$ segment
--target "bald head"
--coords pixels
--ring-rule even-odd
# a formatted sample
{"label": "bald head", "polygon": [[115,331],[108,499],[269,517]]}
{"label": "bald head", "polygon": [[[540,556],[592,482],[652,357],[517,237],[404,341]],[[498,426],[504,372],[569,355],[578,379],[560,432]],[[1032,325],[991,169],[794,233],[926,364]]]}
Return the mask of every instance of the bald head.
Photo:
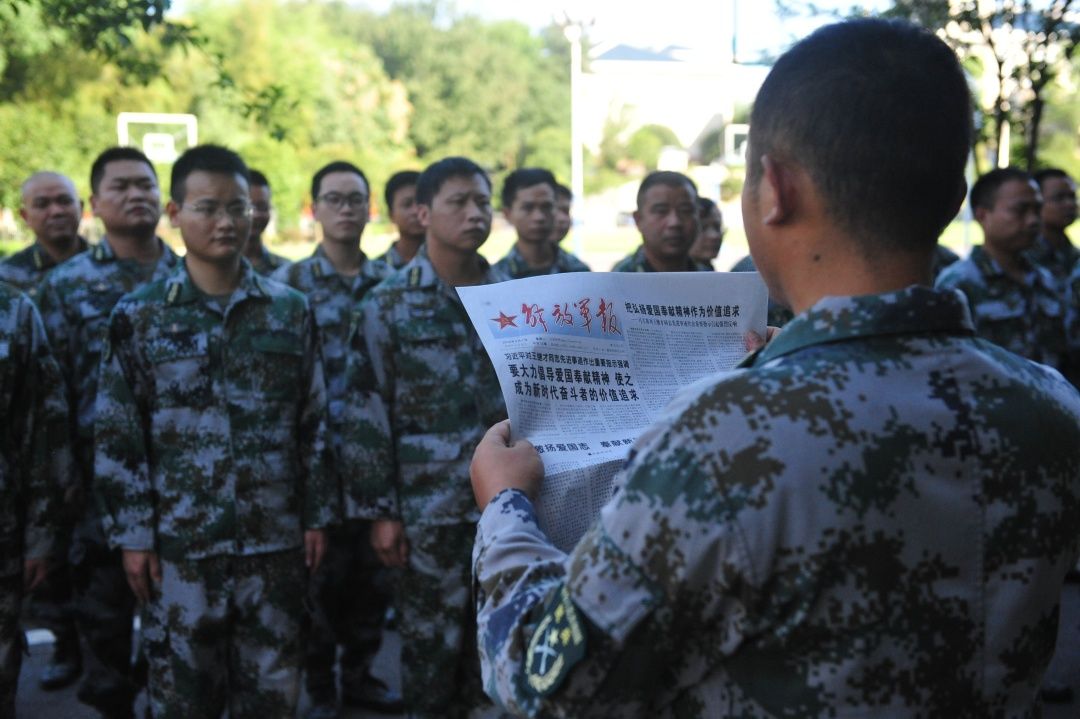
{"label": "bald head", "polygon": [[22,204],[20,214],[37,239],[52,255],[56,249],[61,254],[76,242],[82,207],[73,183],[68,177],[56,172],[42,171],[31,175],[22,185]]}

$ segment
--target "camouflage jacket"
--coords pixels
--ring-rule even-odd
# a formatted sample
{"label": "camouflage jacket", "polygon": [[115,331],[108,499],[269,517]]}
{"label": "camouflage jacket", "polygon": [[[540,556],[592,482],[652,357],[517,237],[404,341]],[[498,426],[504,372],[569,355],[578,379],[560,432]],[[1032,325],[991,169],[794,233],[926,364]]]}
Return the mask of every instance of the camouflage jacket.
{"label": "camouflage jacket", "polygon": [[1056,373],[976,337],[960,294],[915,286],[890,294],[822,299],[737,370],[688,387],[638,441],[616,484],[616,494],[569,556],[549,545],[526,495],[512,489],[497,496],[481,515],[474,552],[479,639],[486,692],[520,715],[573,717],[1024,716],[1034,713],[1042,674],[1054,650],[1061,583],[1080,550],[1080,396]]}
{"label": "camouflage jacket", "polygon": [[110,312],[123,295],[151,281],[167,276],[179,263],[179,257],[159,239],[162,253],[155,265],[144,266],[133,260],[118,259],[106,238],[86,252],[77,255],[58,267],[46,277],[37,300],[50,342],[67,386],[75,459],[83,478],[85,490],[89,489],[93,472],[93,431],[97,376],[105,327]]}
{"label": "camouflage jacket", "polygon": [[245,262],[241,283],[223,308],[217,299],[205,295],[192,282],[183,263],[169,276],[123,297],[110,316],[96,405],[95,485],[107,538],[114,547],[156,551],[173,562],[219,555],[255,554],[302,547],[302,529],[322,528],[338,519],[339,493],[325,463],[325,388],[315,329],[308,304],[300,293],[259,275]]}
{"label": "camouflage jacket", "polygon": [[1076,387],[1080,388],[1080,264],[1078,264],[1065,282],[1066,321],[1066,336],[1069,354],[1069,360],[1068,364],[1071,375],[1070,379]]}
{"label": "camouflage jacket", "polygon": [[360,302],[368,292],[392,271],[385,263],[365,258],[357,277],[344,277],[337,272],[320,245],[310,257],[278,270],[272,277],[305,294],[314,314],[317,323],[327,389],[331,446],[335,456],[340,452],[346,370],[349,336],[352,319]]}
{"label": "camouflage jacket", "polygon": [[259,274],[265,276],[269,276],[279,269],[290,264],[290,260],[285,257],[272,253],[262,244],[258,261],[249,261],[255,271]]}
{"label": "camouflage jacket", "polygon": [[1026,253],[1030,261],[1047,269],[1058,283],[1062,283],[1069,277],[1071,272],[1080,262],[1080,249],[1071,244],[1061,249],[1054,248],[1045,237],[1040,235],[1033,246]]}
{"label": "camouflage jacket", "polygon": [[387,250],[387,251],[375,259],[388,265],[392,270],[396,270],[405,266],[408,262],[402,257],[397,248],[397,240]]}
{"label": "camouflage jacket", "polygon": [[59,554],[64,495],[72,478],[71,458],[67,430],[67,409],[63,381],[46,339],[43,324],[31,300],[11,285],[0,282],[0,409],[4,418],[0,431],[0,578],[21,575],[23,557],[40,558]]}
{"label": "camouflage jacket", "polygon": [[493,270],[505,278],[511,279],[571,272],[587,272],[591,269],[582,261],[574,255],[565,251],[560,247],[556,247],[556,256],[552,265],[545,270],[537,270],[529,266],[515,244],[504,257],[494,264]]}
{"label": "camouflage jacket", "polygon": [[[613,272],[654,272],[656,271],[648,261],[645,256],[643,246],[638,248],[635,252],[616,263],[611,270]],[[685,271],[713,271],[711,264],[701,263],[695,261],[687,257],[687,265]]]}
{"label": "camouflage jacket", "polygon": [[[39,243],[36,242],[0,262],[0,280],[13,285],[35,300],[39,291],[39,286],[47,274],[58,264]],[[84,251],[90,247],[85,239],[80,236],[79,241],[79,253]]]}
{"label": "camouflage jacket", "polygon": [[[476,522],[477,514],[469,480],[469,464],[476,445],[490,425],[507,417],[495,371],[454,289],[437,277],[424,246],[409,264],[371,291],[362,305],[352,337],[349,373],[350,412],[358,415],[347,422],[349,434],[344,444],[343,473],[360,481],[353,483],[352,513],[369,519],[400,518],[408,525]],[[488,267],[486,284],[499,279]]]}
{"label": "camouflage jacket", "polygon": [[[794,317],[794,313],[790,309],[775,301],[770,297],[768,302],[767,317],[767,325],[777,327],[783,327]],[[730,270],[732,272],[757,272],[756,267],[751,256],[747,255],[736,263]]]}
{"label": "camouflage jacket", "polygon": [[966,295],[978,334],[1010,351],[1064,371],[1066,363],[1064,307],[1055,282],[1047,270],[1031,263],[1022,283],[1008,276],[981,246],[975,246],[968,258],[946,268],[936,281],[937,288],[958,289]]}

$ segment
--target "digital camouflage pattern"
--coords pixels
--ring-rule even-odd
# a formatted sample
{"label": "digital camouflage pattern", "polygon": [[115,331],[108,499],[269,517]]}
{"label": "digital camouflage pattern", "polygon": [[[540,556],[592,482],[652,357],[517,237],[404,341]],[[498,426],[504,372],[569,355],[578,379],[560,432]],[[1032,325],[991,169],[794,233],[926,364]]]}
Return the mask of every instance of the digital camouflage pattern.
{"label": "digital camouflage pattern", "polygon": [[958,289],[967,297],[977,334],[1019,355],[1064,371],[1066,359],[1064,305],[1056,284],[1048,271],[1029,262],[1023,283],[1008,276],[981,246],[975,246],[967,258],[948,267],[937,279],[936,288]]}
{"label": "digital camouflage pattern", "polygon": [[[7,282],[27,294],[32,299],[36,299],[40,284],[48,273],[58,264],[39,242],[34,243],[20,251],[0,261],[0,281]],[[78,240],[80,253],[86,250],[90,246],[81,236]]]}
{"label": "digital camouflage pattern", "polygon": [[1056,282],[1063,284],[1069,277],[1072,271],[1080,262],[1080,250],[1070,243],[1065,247],[1060,249],[1054,248],[1045,237],[1040,235],[1036,240],[1033,246],[1026,253],[1030,261],[1048,270]]}
{"label": "digital camouflage pattern", "polygon": [[560,247],[556,247],[556,256],[552,265],[545,269],[541,270],[530,267],[515,244],[505,256],[493,265],[493,270],[505,279],[513,279],[570,272],[590,272],[588,265],[574,255],[565,251]]}
{"label": "digital camouflage pattern", "polygon": [[153,717],[160,719],[218,719],[226,708],[231,719],[294,719],[299,693],[300,642],[303,592],[297,590],[307,581],[302,552],[291,551],[245,556],[220,556],[191,561],[163,562],[161,592],[143,611],[144,643],[149,669],[148,696]]}
{"label": "digital camouflage pattern", "polygon": [[0,716],[14,716],[14,700],[23,649],[23,637],[19,624],[24,559],[31,558],[56,558],[63,548],[61,521],[66,492],[73,473],[66,429],[67,408],[62,377],[49,348],[43,324],[30,298],[10,285],[0,281],[0,407],[4,418],[0,432]]}
{"label": "digital camouflage pattern", "polygon": [[310,257],[278,270],[272,277],[303,293],[311,306],[318,329],[328,396],[330,441],[335,459],[340,454],[342,439],[342,423],[344,418],[345,379],[351,323],[358,305],[371,288],[392,272],[387,264],[365,258],[356,277],[344,277],[336,271],[320,245]]}
{"label": "digital camouflage pattern", "polygon": [[1056,373],[976,337],[961,295],[914,286],[892,294],[823,298],[738,369],[687,388],[638,442],[616,482],[616,495],[568,557],[556,550],[538,528],[532,503],[517,489],[503,492],[483,511],[474,552],[480,645],[486,692],[516,714],[559,717],[1026,716],[1038,714],[1038,689],[1055,644],[1062,579],[1080,551],[1080,396]]}
{"label": "digital camouflage pattern", "polygon": [[401,255],[397,247],[397,242],[391,244],[385,253],[375,258],[375,260],[387,264],[393,270],[399,269],[409,263]]}
{"label": "digital camouflage pattern", "polygon": [[[343,458],[345,475],[364,478],[353,501],[359,514],[371,519],[402,519],[410,546],[409,564],[402,579],[399,630],[403,638],[402,690],[409,712],[419,716],[455,717],[484,700],[479,685],[478,658],[464,637],[472,632],[468,545],[478,515],[470,488],[469,465],[474,449],[489,425],[507,417],[495,372],[455,290],[438,278],[423,245],[415,259],[368,294],[353,332],[349,374],[351,416]],[[499,278],[487,267],[487,284]]]}
{"label": "digital camouflage pattern", "polygon": [[277,270],[290,264],[290,260],[283,256],[272,253],[264,246],[261,246],[261,251],[258,260],[251,262],[253,269],[259,274],[265,276],[270,276]]}
{"label": "digital camouflage pattern", "polygon": [[338,491],[325,457],[325,389],[312,314],[302,294],[258,275],[244,262],[240,284],[224,305],[197,289],[182,263],[171,275],[122,298],[110,316],[97,402],[95,490],[102,509],[103,528],[113,548],[156,551],[165,560],[178,561],[225,555],[253,555],[303,547],[303,530],[325,527],[338,519]]}
{"label": "digital camouflage pattern", "polygon": [[1070,275],[1065,284],[1066,322],[1066,333],[1069,356],[1070,379],[1076,387],[1080,388],[1080,264],[1078,264]]}
{"label": "digital camouflage pattern", "polygon": [[[767,326],[783,327],[794,317],[794,313],[790,309],[775,301],[770,297],[768,301],[767,314]],[[747,255],[736,263],[730,270],[732,272],[757,272],[756,267],[751,256]]]}
{"label": "digital camouflage pattern", "polygon": [[[654,272],[656,271],[645,257],[643,245],[634,252],[616,263],[611,270],[613,272]],[[713,271],[711,264],[696,262],[688,256],[685,271]]]}

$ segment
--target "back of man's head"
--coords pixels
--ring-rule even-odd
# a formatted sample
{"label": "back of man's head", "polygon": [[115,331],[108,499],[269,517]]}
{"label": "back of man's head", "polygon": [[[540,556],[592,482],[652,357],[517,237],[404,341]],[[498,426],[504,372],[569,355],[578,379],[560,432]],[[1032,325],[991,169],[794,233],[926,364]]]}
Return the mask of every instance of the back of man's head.
{"label": "back of man's head", "polygon": [[98,155],[92,163],[90,177],[91,194],[97,194],[102,179],[105,175],[106,167],[109,163],[120,161],[134,161],[146,164],[156,179],[156,171],[149,159],[144,153],[133,147],[113,147],[107,149]]}
{"label": "back of man's head", "polygon": [[504,181],[501,194],[502,207],[507,210],[511,208],[518,192],[527,188],[543,184],[552,188],[553,192],[557,192],[558,184],[553,174],[548,170],[541,168],[521,168],[510,173]]}
{"label": "back of man's head", "polygon": [[979,177],[973,185],[970,192],[970,204],[973,211],[979,209],[992,209],[995,204],[998,191],[1004,184],[1015,181],[1030,183],[1032,179],[1031,175],[1020,169],[1011,167],[997,168]]}
{"label": "back of man's head", "polygon": [[177,159],[172,168],[170,182],[170,197],[176,204],[183,204],[186,192],[185,182],[192,173],[201,171],[214,174],[237,175],[247,180],[249,176],[249,171],[244,161],[236,152],[218,145],[208,144],[193,147],[186,151]]}
{"label": "back of man's head", "polygon": [[350,162],[344,161],[333,161],[320,168],[313,176],[311,186],[311,197],[313,201],[318,201],[321,190],[321,185],[323,178],[332,173],[350,173],[359,176],[370,194],[370,184],[366,176],[360,168]]}
{"label": "back of man's head", "polygon": [[955,213],[962,196],[964,168],[971,144],[972,118],[968,85],[954,53],[932,33],[904,22],[864,18],[823,27],[795,45],[778,60],[758,93],[751,116],[747,182],[754,188],[762,176],[761,156],[797,164],[809,174],[829,217],[839,229],[858,241],[865,255],[875,255],[880,251],[929,250]]}
{"label": "back of man's head", "polygon": [[642,210],[645,195],[650,188],[659,185],[671,187],[687,187],[691,189],[696,203],[697,188],[693,180],[684,174],[672,171],[653,171],[646,175],[639,186],[636,198],[637,210]]}
{"label": "back of man's head", "polygon": [[416,200],[417,204],[431,206],[433,200],[447,180],[454,177],[464,177],[471,178],[480,174],[491,192],[491,182],[489,177],[482,167],[470,159],[463,157],[447,157],[428,166],[421,174],[417,181]]}

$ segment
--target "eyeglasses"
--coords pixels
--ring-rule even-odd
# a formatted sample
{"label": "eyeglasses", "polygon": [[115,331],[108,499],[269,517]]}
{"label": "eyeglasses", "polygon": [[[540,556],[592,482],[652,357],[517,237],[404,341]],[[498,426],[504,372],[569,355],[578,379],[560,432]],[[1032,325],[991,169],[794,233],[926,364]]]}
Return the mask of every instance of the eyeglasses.
{"label": "eyeglasses", "polygon": [[352,209],[358,209],[367,205],[368,197],[359,193],[344,195],[339,193],[331,192],[316,197],[316,200],[325,204],[329,207],[335,210],[341,210],[346,204]]}
{"label": "eyeglasses", "polygon": [[223,205],[218,203],[207,202],[190,205],[186,205],[182,207],[207,220],[215,220],[223,214],[229,218],[235,220],[249,219],[253,214],[253,208],[250,204],[243,202],[234,202]]}

